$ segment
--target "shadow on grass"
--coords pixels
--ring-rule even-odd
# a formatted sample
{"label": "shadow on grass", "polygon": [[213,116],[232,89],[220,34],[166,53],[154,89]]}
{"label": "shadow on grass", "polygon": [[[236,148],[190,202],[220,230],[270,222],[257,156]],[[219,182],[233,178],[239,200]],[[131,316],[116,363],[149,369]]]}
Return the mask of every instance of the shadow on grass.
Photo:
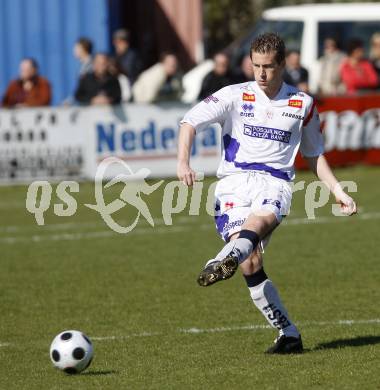
{"label": "shadow on grass", "polygon": [[317,344],[315,348],[314,346],[313,350],[335,349],[347,347],[357,347],[378,344],[380,344],[380,336],[359,336],[354,338],[337,339],[329,342]]}
{"label": "shadow on grass", "polygon": [[118,372],[114,370],[94,370],[92,371],[88,371],[81,374],[81,375],[88,376],[103,376],[117,374]]}

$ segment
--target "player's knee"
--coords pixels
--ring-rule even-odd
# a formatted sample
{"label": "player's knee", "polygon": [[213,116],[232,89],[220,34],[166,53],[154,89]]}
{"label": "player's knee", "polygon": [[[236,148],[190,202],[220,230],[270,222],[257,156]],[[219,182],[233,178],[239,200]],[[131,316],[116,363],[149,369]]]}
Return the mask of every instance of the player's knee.
{"label": "player's knee", "polygon": [[277,219],[275,214],[271,212],[266,212],[261,215],[261,213],[257,214],[251,214],[244,223],[242,228],[245,229],[254,231],[262,237],[266,235],[270,231],[274,229],[278,223]]}

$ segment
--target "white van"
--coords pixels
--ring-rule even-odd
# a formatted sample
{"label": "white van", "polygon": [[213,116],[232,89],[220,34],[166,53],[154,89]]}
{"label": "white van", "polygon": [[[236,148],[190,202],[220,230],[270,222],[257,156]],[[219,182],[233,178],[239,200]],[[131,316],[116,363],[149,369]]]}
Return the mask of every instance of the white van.
{"label": "white van", "polygon": [[[334,4],[309,4],[281,7],[269,9],[263,12],[262,18],[256,25],[251,32],[232,46],[230,52],[232,65],[236,67],[249,51],[252,40],[258,35],[265,32],[276,32],[284,39],[288,49],[295,49],[301,51],[301,64],[309,70],[309,83],[311,92],[315,92],[317,84],[317,59],[322,55],[324,38],[335,37],[344,50],[345,44],[353,37],[362,39],[365,44],[367,51],[372,34],[380,31],[380,3],[336,3]],[[192,86],[193,93],[185,93],[186,101],[190,103],[189,96],[195,100],[200,88],[200,81],[193,80],[187,84]]]}

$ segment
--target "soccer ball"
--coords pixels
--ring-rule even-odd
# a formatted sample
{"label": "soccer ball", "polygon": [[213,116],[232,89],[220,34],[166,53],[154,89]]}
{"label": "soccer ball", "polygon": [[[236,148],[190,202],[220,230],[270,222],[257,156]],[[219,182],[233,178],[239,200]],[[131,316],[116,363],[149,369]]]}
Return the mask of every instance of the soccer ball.
{"label": "soccer ball", "polygon": [[90,339],[82,332],[74,330],[67,330],[57,335],[54,339],[50,347],[50,357],[54,366],[68,374],[76,374],[86,369],[91,363],[93,356],[93,348]]}

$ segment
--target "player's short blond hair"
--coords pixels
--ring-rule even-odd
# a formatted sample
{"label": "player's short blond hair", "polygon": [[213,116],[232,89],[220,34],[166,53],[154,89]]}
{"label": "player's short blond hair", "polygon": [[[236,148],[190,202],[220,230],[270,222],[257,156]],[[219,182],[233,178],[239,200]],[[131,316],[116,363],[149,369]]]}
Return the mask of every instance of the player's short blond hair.
{"label": "player's short blond hair", "polygon": [[264,54],[271,52],[276,52],[276,60],[279,65],[285,60],[285,44],[281,37],[275,33],[265,33],[252,40],[254,41],[251,43],[250,56],[252,60],[252,53],[255,52],[259,53]]}

